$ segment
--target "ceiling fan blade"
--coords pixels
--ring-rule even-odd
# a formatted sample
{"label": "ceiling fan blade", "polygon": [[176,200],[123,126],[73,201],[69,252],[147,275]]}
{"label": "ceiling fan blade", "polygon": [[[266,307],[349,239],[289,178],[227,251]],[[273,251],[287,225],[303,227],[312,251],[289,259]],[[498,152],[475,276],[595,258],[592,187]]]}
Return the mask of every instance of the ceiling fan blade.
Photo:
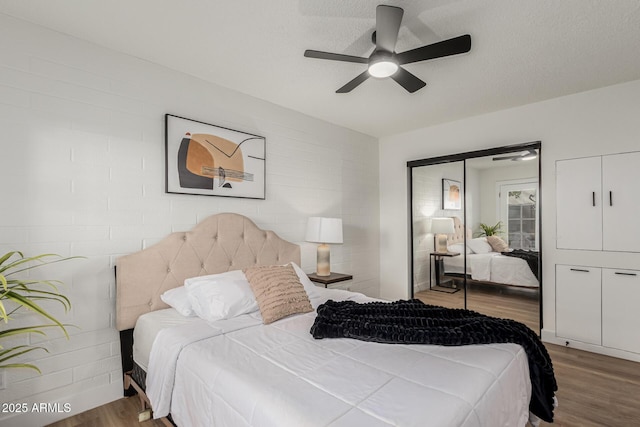
{"label": "ceiling fan blade", "polygon": [[347,93],[351,91],[362,83],[369,78],[369,75],[368,70],[366,70],[352,80],[336,91],[336,93]]}
{"label": "ceiling fan blade", "polygon": [[340,61],[346,62],[361,63],[368,63],[368,58],[365,58],[348,55],[333,53],[319,51],[313,50],[305,50],[304,55],[306,57],[320,59]]}
{"label": "ceiling fan blade", "polygon": [[397,72],[390,77],[399,84],[409,92],[413,93],[420,89],[426,85],[426,83],[420,79],[403,68],[399,67]]}
{"label": "ceiling fan blade", "polygon": [[376,45],[378,50],[383,50],[392,53],[394,52],[400,27],[404,11],[400,8],[391,6],[382,5],[378,5],[376,9]]}
{"label": "ceiling fan blade", "polygon": [[400,53],[396,55],[396,59],[400,65],[421,61],[454,55],[468,52],[471,47],[471,37],[467,34],[425,46]]}

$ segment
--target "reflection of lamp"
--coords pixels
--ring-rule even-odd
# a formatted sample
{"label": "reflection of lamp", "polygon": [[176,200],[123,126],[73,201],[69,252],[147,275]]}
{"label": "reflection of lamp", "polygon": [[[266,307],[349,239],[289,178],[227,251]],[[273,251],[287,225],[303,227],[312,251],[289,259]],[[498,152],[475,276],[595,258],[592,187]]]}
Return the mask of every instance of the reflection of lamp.
{"label": "reflection of lamp", "polygon": [[434,235],[434,248],[436,252],[447,252],[447,234],[452,234],[455,232],[454,227],[454,222],[452,218],[432,218],[431,223],[431,231]]}
{"label": "reflection of lamp", "polygon": [[316,274],[319,276],[330,276],[330,249],[328,244],[339,244],[343,243],[342,220],[338,218],[333,218],[311,217],[308,221],[305,240],[309,242],[321,243],[317,249],[317,270]]}

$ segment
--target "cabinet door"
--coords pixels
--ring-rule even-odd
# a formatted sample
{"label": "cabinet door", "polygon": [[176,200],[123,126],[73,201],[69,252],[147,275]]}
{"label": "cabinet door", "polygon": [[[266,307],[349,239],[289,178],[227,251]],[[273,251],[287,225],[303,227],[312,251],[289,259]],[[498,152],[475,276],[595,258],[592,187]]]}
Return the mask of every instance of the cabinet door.
{"label": "cabinet door", "polygon": [[602,250],[601,162],[601,157],[590,157],[580,159],[562,160],[556,162],[557,226],[556,230],[557,240],[557,249],[575,249]]}
{"label": "cabinet door", "polygon": [[637,218],[637,213],[640,208],[640,152],[603,156],[602,160],[603,218],[603,250],[640,252],[640,222]]}
{"label": "cabinet door", "polygon": [[640,353],[640,271],[611,269],[603,269],[602,276],[602,342],[604,346],[633,352]]}
{"label": "cabinet door", "polygon": [[563,338],[574,339],[582,342],[601,345],[601,269],[592,267],[556,265],[556,335]]}

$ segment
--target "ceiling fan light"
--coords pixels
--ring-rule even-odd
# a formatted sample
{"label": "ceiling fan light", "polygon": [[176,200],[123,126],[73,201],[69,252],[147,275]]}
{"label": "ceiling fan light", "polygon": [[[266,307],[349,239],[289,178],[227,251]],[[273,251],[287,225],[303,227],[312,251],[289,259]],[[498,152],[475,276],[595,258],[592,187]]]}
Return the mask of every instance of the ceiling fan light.
{"label": "ceiling fan light", "polygon": [[390,76],[397,72],[398,68],[398,64],[394,61],[389,59],[384,59],[370,64],[368,69],[369,73],[372,77],[381,78],[385,78]]}

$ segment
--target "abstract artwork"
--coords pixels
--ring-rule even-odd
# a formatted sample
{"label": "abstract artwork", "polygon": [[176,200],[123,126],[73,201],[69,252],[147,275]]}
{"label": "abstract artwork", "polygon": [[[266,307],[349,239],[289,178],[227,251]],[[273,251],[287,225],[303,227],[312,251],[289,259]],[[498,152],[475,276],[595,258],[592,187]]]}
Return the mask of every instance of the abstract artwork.
{"label": "abstract artwork", "polygon": [[172,193],[265,199],[265,137],[234,130],[172,115],[165,114],[166,158],[166,193]]}
{"label": "abstract artwork", "polygon": [[442,209],[446,209],[457,210],[461,209],[461,187],[460,182],[448,179],[442,179]]}

